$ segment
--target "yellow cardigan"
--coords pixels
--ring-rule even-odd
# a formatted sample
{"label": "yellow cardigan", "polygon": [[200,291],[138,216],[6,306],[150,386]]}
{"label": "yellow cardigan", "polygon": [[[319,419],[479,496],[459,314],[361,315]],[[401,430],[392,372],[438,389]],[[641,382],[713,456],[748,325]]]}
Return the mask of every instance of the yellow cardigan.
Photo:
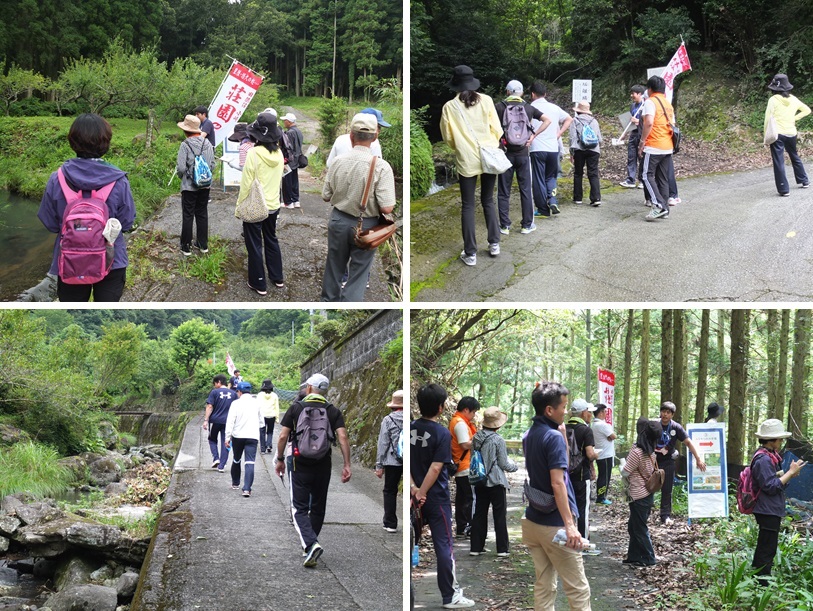
{"label": "yellow cardigan", "polygon": [[[497,147],[503,132],[500,120],[496,112],[493,100],[487,95],[480,93],[478,103],[471,107],[466,107],[457,96],[443,106],[440,125],[441,134],[444,141],[456,152],[456,162],[458,174],[466,177],[477,176],[483,173],[478,145],[486,147]],[[465,113],[466,121],[461,114],[461,108]],[[473,129],[477,139],[471,134]]]}
{"label": "yellow cardigan", "polygon": [[787,136],[793,136],[797,135],[796,122],[810,114],[812,109],[792,95],[786,98],[779,94],[770,97],[765,114],[764,127],[767,131],[767,126],[769,118],[773,116],[776,122],[778,133]]}
{"label": "yellow cardigan", "polygon": [[280,209],[280,189],[283,173],[284,159],[280,150],[272,152],[263,146],[255,146],[248,151],[243,169],[237,202],[238,204],[248,196],[252,182],[256,176],[261,183],[265,197],[266,205],[270,213]]}

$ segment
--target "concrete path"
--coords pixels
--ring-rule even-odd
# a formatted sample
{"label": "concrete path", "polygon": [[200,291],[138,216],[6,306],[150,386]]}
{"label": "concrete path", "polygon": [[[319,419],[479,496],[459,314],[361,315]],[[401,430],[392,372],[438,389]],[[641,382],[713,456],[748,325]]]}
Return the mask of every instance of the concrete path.
{"label": "concrete path", "polygon": [[206,432],[201,429],[202,415],[188,424],[153,544],[141,574],[141,581],[132,610],[174,611],[224,609],[260,611],[325,609],[348,610],[401,609],[403,596],[402,563],[403,533],[390,534],[382,529],[383,504],[381,483],[370,470],[354,463],[351,482],[340,484],[341,455],[335,450],[326,519],[319,541],[326,548],[316,569],[303,568],[298,536],[289,521],[288,489],[273,472],[273,454],[258,455],[251,498],[243,498],[238,490],[230,490],[229,462],[223,475],[212,468]]}
{"label": "concrete path", "polygon": [[437,194],[413,214],[411,276],[413,299],[420,301],[556,302],[805,301],[813,299],[813,268],[810,255],[813,250],[813,189],[803,190],[793,184],[789,198],[778,197],[770,167],[741,173],[682,179],[678,184],[683,203],[671,209],[670,219],[646,223],[642,190],[603,189],[601,207],[576,206],[566,198],[560,199],[562,213],[550,220],[536,220],[538,230],[526,236],[519,233],[519,202],[516,188],[512,192],[511,217],[514,223],[510,236],[502,236],[500,257],[488,257],[486,234],[481,208],[477,212],[478,259],[476,267],[466,267],[457,258],[461,250],[459,186],[449,187],[455,196]]}

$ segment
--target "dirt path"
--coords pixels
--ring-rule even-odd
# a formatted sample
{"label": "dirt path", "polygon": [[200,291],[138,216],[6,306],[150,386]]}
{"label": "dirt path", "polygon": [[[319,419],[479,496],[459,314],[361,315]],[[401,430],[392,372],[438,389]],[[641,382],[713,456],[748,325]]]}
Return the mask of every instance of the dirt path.
{"label": "dirt path", "polygon": [[[478,557],[469,556],[469,539],[455,539],[455,557],[458,581],[464,589],[464,595],[476,602],[475,609],[498,609],[502,611],[516,611],[533,608],[534,566],[527,547],[522,544],[520,521],[525,509],[522,499],[522,483],[525,477],[524,460],[513,456],[521,467],[516,473],[508,474],[511,487],[508,497],[508,525],[511,542],[511,557],[497,559],[492,522],[489,518],[489,533],[485,548],[492,552]],[[655,589],[657,585],[650,586],[641,577],[648,569],[632,569],[621,563],[626,551],[626,542],[620,535],[626,535],[626,516],[621,516],[627,505],[623,505],[610,514],[605,507],[597,507],[591,514],[591,539],[603,553],[598,556],[588,556],[584,558],[586,574],[590,583],[592,611],[640,610],[637,597]],[[420,551],[421,564],[411,573],[417,609],[442,609],[441,598],[437,586],[434,556],[430,536],[426,528]],[[560,580],[556,608],[564,610],[569,608]]]}
{"label": "dirt path", "polygon": [[[319,301],[327,249],[327,223],[332,207],[321,199],[322,182],[319,177],[312,176],[309,168],[299,170],[301,209],[281,209],[277,228],[283,262],[285,289],[279,289],[269,286],[267,297],[260,297],[246,286],[247,272],[247,257],[244,242],[241,236],[242,224],[233,216],[238,190],[233,188],[224,192],[223,187],[212,188],[209,209],[209,235],[225,241],[228,254],[226,263],[227,277],[223,283],[216,285],[182,275],[178,267],[184,257],[179,250],[181,219],[180,193],[168,198],[163,208],[146,221],[138,231],[149,236],[148,265],[164,273],[146,275],[160,280],[146,279],[136,282],[129,281],[121,300],[128,302],[156,301],[161,302],[195,301],[206,302],[264,302],[268,301],[307,302]],[[365,302],[390,302],[390,295],[380,257],[375,257]],[[303,151],[316,140],[319,121],[294,108],[285,106],[277,110],[281,113],[293,112],[297,117],[297,124],[304,136]],[[201,255],[193,250],[193,259]]]}

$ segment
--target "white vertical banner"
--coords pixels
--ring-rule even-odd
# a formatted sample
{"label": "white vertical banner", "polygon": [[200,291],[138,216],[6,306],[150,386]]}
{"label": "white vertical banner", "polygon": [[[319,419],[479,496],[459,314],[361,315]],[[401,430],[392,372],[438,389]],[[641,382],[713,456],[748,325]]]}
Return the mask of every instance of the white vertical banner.
{"label": "white vertical banner", "polygon": [[696,448],[700,457],[706,464],[706,472],[701,472],[696,466],[691,454],[687,454],[688,504],[688,518],[728,517],[729,512],[727,486],[727,459],[725,441],[724,424],[705,424],[691,423],[686,425],[687,434]]}
{"label": "white vertical banner", "polygon": [[209,107],[209,118],[215,127],[215,146],[233,133],[234,127],[251,101],[262,82],[264,78],[235,60],[232,64],[223,82]]}
{"label": "white vertical banner", "polygon": [[231,376],[233,375],[235,370],[235,366],[229,353],[227,351],[225,361],[229,375]]}
{"label": "white vertical banner", "polygon": [[672,102],[674,87],[674,80],[677,75],[687,70],[691,70],[691,66],[685,44],[682,43],[660,76],[664,79],[666,86],[665,96],[670,103]]}
{"label": "white vertical banner", "polygon": [[572,80],[572,101],[576,103],[583,100],[590,102],[592,101],[592,80]]}
{"label": "white vertical banner", "polygon": [[600,367],[597,370],[598,383],[597,387],[598,391],[598,402],[607,406],[605,421],[611,426],[613,426],[615,374],[611,371]]}

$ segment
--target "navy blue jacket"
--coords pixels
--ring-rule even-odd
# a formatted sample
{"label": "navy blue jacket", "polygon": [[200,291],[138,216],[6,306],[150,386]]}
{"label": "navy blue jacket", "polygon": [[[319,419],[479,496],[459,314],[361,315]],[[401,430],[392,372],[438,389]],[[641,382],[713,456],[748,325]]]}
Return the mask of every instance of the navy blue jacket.
{"label": "navy blue jacket", "polygon": [[770,451],[773,461],[770,456],[760,453],[753,459],[752,476],[755,489],[760,490],[753,513],[782,517],[786,516],[785,505],[785,485],[781,482],[777,473],[781,468],[781,459],[778,453]]}

